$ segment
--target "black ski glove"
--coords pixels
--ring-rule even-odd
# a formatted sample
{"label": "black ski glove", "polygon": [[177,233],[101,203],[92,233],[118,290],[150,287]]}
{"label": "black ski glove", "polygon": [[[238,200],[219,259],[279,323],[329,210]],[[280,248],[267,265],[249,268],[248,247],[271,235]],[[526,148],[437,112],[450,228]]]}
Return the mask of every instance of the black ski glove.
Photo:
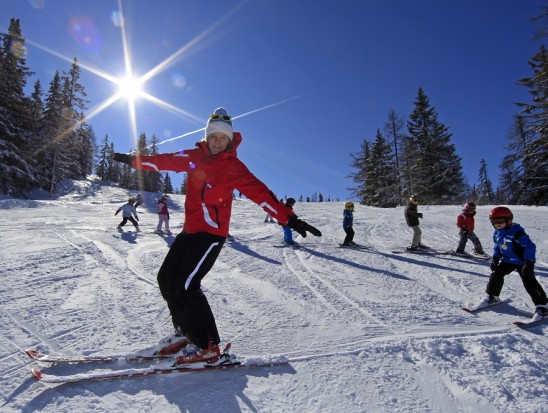
{"label": "black ski glove", "polygon": [[423,218],[423,214],[422,213],[418,213],[418,217],[421,218]]}
{"label": "black ski glove", "polygon": [[113,160],[118,162],[132,166],[134,157],[133,155],[126,154],[114,153],[113,156]]}
{"label": "black ski glove", "polygon": [[522,275],[525,277],[533,277],[534,275],[534,262],[530,260],[526,260],[524,265],[522,269]]}
{"label": "black ski glove", "polygon": [[490,266],[491,270],[494,271],[497,269],[500,259],[499,257],[493,257]]}
{"label": "black ski glove", "polygon": [[322,236],[322,233],[316,228],[304,221],[299,219],[295,216],[290,216],[287,226],[292,229],[296,230],[304,239],[307,235],[307,231],[316,236]]}

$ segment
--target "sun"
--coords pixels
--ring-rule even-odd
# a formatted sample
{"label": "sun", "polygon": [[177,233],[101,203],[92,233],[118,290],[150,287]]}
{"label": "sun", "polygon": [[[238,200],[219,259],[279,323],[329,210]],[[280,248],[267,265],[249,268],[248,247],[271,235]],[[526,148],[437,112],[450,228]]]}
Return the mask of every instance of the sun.
{"label": "sun", "polygon": [[125,77],[117,79],[116,83],[118,87],[118,91],[117,93],[119,97],[132,101],[143,95],[142,87],[144,82],[140,79],[130,76],[125,76]]}

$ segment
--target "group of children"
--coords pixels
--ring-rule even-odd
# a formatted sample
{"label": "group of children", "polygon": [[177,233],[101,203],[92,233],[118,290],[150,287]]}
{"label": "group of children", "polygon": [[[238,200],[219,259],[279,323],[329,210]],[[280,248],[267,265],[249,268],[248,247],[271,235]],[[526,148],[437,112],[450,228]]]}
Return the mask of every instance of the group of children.
{"label": "group of children", "polygon": [[[530,296],[535,306],[535,312],[531,321],[537,321],[548,317],[548,301],[547,296],[534,274],[534,268],[536,256],[536,247],[524,230],[519,224],[513,222],[513,215],[510,208],[499,206],[490,211],[489,218],[495,230],[493,236],[494,247],[490,266],[491,272],[486,289],[486,296],[480,303],[478,307],[488,306],[500,302],[499,296],[504,283],[504,277],[515,270],[520,276],[527,292]],[[480,241],[474,232],[475,226],[476,205],[468,201],[457,218],[457,226],[459,230],[460,239],[455,254],[464,255],[467,242],[469,238],[474,246],[474,252],[479,255],[486,255]],[[421,243],[421,231],[419,227],[419,218],[424,217],[417,209],[420,200],[414,195],[409,199],[409,203],[404,212],[407,224],[413,229],[413,236],[411,245],[408,250],[413,251],[423,248],[428,248]]]}
{"label": "group of children", "polygon": [[[133,224],[137,232],[141,232],[138,224],[139,218],[137,212],[137,207],[143,203],[143,198],[140,193],[135,197],[130,197],[127,203],[118,208],[114,215],[116,216],[119,212],[122,212],[122,220],[117,227],[119,231],[122,231],[122,227],[129,221]],[[169,228],[169,214],[168,203],[169,195],[163,194],[157,202],[158,214],[158,219],[159,219],[156,230],[156,233],[164,233],[170,235],[172,234]],[[164,225],[165,231],[161,230]]]}

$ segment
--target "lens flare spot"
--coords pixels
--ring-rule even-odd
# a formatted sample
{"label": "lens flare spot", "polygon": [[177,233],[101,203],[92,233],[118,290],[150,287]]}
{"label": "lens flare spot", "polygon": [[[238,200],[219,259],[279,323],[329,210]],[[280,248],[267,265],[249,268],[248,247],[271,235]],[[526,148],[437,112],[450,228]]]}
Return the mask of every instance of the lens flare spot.
{"label": "lens flare spot", "polygon": [[186,78],[181,74],[177,73],[171,76],[171,81],[174,86],[178,88],[184,88],[186,85]]}
{"label": "lens flare spot", "polygon": [[45,0],[29,0],[29,4],[32,5],[30,6],[36,9],[43,9],[45,6]]}
{"label": "lens flare spot", "polygon": [[74,41],[88,51],[93,52],[99,51],[102,46],[102,35],[90,18],[86,16],[74,16],[69,19],[68,28],[70,34]]}
{"label": "lens flare spot", "polygon": [[122,13],[121,13],[118,11],[113,11],[111,14],[111,20],[115,27],[122,27],[124,24],[124,19]]}

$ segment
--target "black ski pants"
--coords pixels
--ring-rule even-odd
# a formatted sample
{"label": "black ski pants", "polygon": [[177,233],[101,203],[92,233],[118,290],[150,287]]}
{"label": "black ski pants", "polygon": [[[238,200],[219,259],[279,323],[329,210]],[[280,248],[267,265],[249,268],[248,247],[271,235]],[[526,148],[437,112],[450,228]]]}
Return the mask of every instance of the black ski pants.
{"label": "black ski pants", "polygon": [[344,245],[348,245],[349,243],[353,242],[353,240],[355,233],[352,226],[348,227],[345,227],[343,228],[346,234],[346,236],[343,242]]}
{"label": "black ski pants", "polygon": [[201,281],[213,266],[226,240],[224,237],[203,232],[194,234],[180,233],[176,238],[162,264],[157,278],[161,293],[168,306],[174,327],[184,334],[195,344],[201,348],[207,348],[210,341],[219,344],[220,339],[215,320],[209,304],[201,289]]}
{"label": "black ski pants", "polygon": [[491,274],[487,285],[486,292],[488,295],[499,296],[501,292],[504,282],[504,277],[513,271],[516,270],[520,276],[527,292],[535,305],[547,305],[547,295],[534,275],[529,276],[523,275],[523,265],[513,264],[501,262]]}

